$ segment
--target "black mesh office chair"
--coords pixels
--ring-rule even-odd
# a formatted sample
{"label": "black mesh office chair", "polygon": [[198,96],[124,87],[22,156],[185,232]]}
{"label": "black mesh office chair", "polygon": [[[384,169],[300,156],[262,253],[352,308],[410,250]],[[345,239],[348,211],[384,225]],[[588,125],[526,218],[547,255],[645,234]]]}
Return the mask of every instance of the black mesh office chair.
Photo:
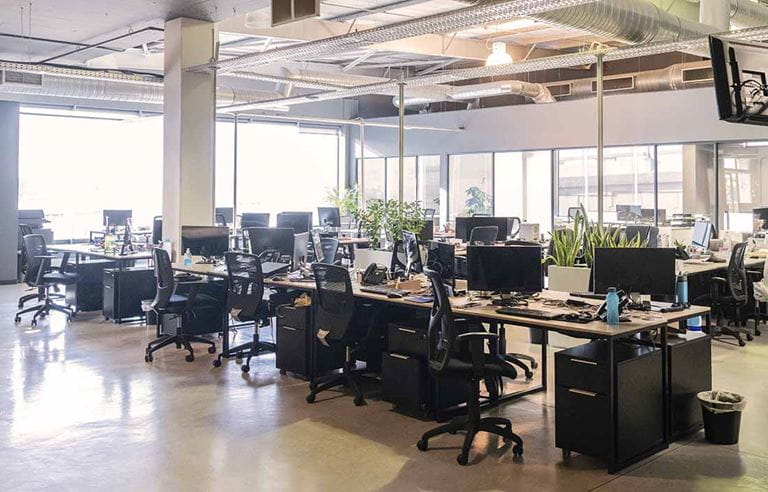
{"label": "black mesh office chair", "polygon": [[[747,243],[734,244],[725,278],[721,277],[713,277],[711,287],[711,306],[716,318],[716,325],[712,329],[712,335],[717,338],[723,335],[734,337],[740,346],[747,344],[742,337],[743,333],[750,342],[753,338],[752,334],[748,333],[743,325],[742,310],[748,303],[748,283],[744,260]],[[729,320],[725,326],[721,325],[723,316]],[[728,326],[732,320],[734,327]]]}
{"label": "black mesh office chair", "polygon": [[316,292],[313,300],[315,329],[322,343],[343,346],[347,352],[342,371],[321,382],[314,378],[310,383],[310,392],[306,399],[308,403],[315,403],[317,393],[345,384],[354,394],[354,405],[359,406],[365,404],[364,395],[359,385],[366,379],[364,375],[369,370],[354,370],[355,362],[379,348],[381,340],[377,332],[376,320],[377,316],[376,310],[371,304],[356,303],[348,270],[339,266],[314,263],[312,267],[316,284]]}
{"label": "black mesh office chair", "polygon": [[447,291],[438,273],[429,269],[424,270],[431,283],[434,295],[434,301],[430,316],[428,334],[428,362],[430,371],[436,378],[464,378],[471,383],[471,393],[467,399],[468,415],[455,418],[449,423],[437,427],[423,434],[417,444],[418,450],[427,451],[429,439],[445,433],[455,434],[460,431],[466,432],[461,452],[457,458],[458,464],[465,465],[469,463],[469,454],[475,435],[479,432],[486,432],[502,436],[504,440],[514,442],[513,453],[517,456],[523,455],[523,440],[513,432],[511,423],[508,419],[497,417],[480,417],[480,382],[487,378],[516,377],[516,371],[510,366],[501,362],[493,355],[483,353],[486,340],[493,345],[499,336],[485,331],[480,323],[466,320],[454,319]]}
{"label": "black mesh office chair", "polygon": [[153,216],[152,235],[152,243],[156,245],[162,241],[162,236],[163,220],[162,216]]}
{"label": "black mesh office chair", "polygon": [[264,298],[264,291],[263,274],[259,257],[253,254],[237,252],[228,252],[224,254],[228,275],[228,281],[227,308],[230,315],[236,322],[254,322],[254,332],[252,341],[234,347],[230,347],[227,353],[221,352],[213,362],[214,367],[221,367],[221,359],[233,357],[241,358],[247,354],[247,361],[240,367],[243,372],[249,372],[251,358],[263,351],[273,351],[274,347],[270,344],[265,344],[259,340],[259,328],[262,320],[268,317],[268,305]]}
{"label": "black mesh office chair", "polygon": [[470,233],[469,244],[476,245],[493,244],[497,240],[498,234],[498,226],[479,226],[473,228]]}
{"label": "black mesh office chair", "polygon": [[[28,257],[24,243],[24,237],[33,233],[32,227],[26,224],[19,224],[18,245],[18,252],[17,250],[18,260],[17,277],[20,282],[24,282],[27,268]],[[40,300],[39,289],[35,287],[30,288],[36,292],[34,293],[25,295],[19,298],[18,303],[18,308],[21,310],[26,302],[36,299]]]}
{"label": "black mesh office chair", "polygon": [[[71,285],[76,284],[78,277],[77,273],[67,273],[69,253],[65,253],[58,268],[53,269],[51,262],[57,256],[48,254],[44,237],[39,234],[26,234],[23,241],[27,259],[24,281],[29,286],[39,290],[35,296],[41,303],[29,308],[23,309],[16,313],[14,321],[19,323],[23,314],[34,312],[31,325],[36,326],[38,318],[47,317],[52,310],[65,314],[68,322],[76,313],[68,306],[63,306],[55,303],[53,294],[49,291],[54,287]],[[22,305],[26,295],[19,300]]]}
{"label": "black mesh office chair", "polygon": [[208,352],[212,354],[216,352],[215,342],[202,337],[183,333],[183,323],[189,319],[197,308],[216,306],[218,302],[212,297],[205,295],[198,295],[198,285],[192,285],[189,293],[185,295],[176,294],[176,282],[168,253],[163,248],[154,248],[153,253],[155,274],[157,286],[156,295],[151,305],[152,308],[157,315],[157,325],[159,334],[165,314],[170,315],[176,320],[176,329],[174,334],[167,333],[163,334],[148,344],[145,350],[145,362],[152,362],[154,352],[174,343],[177,348],[184,347],[189,353],[186,357],[186,362],[192,362],[194,358],[194,353],[191,342],[209,344]]}

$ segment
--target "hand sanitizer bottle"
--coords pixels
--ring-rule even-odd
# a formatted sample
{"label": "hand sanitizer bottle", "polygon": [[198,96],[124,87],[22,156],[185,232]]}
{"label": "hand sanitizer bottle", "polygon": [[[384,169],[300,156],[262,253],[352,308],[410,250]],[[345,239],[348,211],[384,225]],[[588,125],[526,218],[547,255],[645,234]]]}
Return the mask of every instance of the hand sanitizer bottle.
{"label": "hand sanitizer bottle", "polygon": [[193,262],[192,260],[192,256],[189,248],[187,248],[183,258],[183,265],[186,267],[192,266]]}

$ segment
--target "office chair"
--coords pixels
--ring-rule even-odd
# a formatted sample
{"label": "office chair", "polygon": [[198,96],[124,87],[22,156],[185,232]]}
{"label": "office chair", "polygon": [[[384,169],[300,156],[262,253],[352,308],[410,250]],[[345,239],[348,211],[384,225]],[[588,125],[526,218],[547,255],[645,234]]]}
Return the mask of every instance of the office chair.
{"label": "office chair", "polygon": [[658,227],[646,225],[630,225],[625,228],[625,234],[628,240],[632,241],[639,235],[644,243],[644,247],[650,248],[654,248],[658,247],[658,239],[659,231]]}
{"label": "office chair", "polygon": [[[57,256],[48,254],[44,237],[39,234],[27,234],[23,239],[27,257],[27,263],[24,281],[28,286],[37,288],[38,292],[35,296],[41,303],[29,308],[23,309],[16,313],[14,321],[18,324],[21,320],[21,315],[35,311],[30,325],[36,326],[37,319],[48,316],[52,310],[64,313],[68,322],[75,316],[75,312],[68,306],[64,306],[54,303],[54,296],[50,293],[50,289],[61,285],[65,286],[76,284],[78,277],[76,273],[67,273],[69,253],[63,255],[60,267],[53,269],[50,262]],[[25,296],[18,301],[21,305],[32,298]]]}
{"label": "office chair", "polygon": [[[731,255],[725,278],[719,277],[713,277],[711,287],[711,304],[712,310],[716,315],[716,324],[713,328],[713,337],[718,338],[723,335],[734,337],[740,346],[746,346],[741,334],[746,334],[747,340],[752,341],[753,337],[743,326],[741,311],[748,303],[748,283],[744,262],[747,245],[744,241],[733,246]],[[734,328],[728,326],[730,322],[726,320],[726,326],[721,325],[722,316],[729,310],[730,318],[734,323]]]}
{"label": "office chair", "polygon": [[[33,233],[31,226],[24,224],[19,224],[19,229],[17,251],[17,279],[19,282],[23,282],[26,274],[28,257],[24,243],[24,237]],[[23,295],[18,302],[18,308],[22,309],[25,303],[34,299],[41,299],[38,293]],[[37,290],[35,287],[28,290]]]}
{"label": "office chair", "polygon": [[469,244],[473,245],[494,244],[498,236],[498,226],[479,226],[473,228],[470,233]]}
{"label": "office chair", "polygon": [[567,212],[568,222],[570,222],[576,218],[581,211],[581,207],[568,207]]}
{"label": "office chair", "polygon": [[228,227],[228,224],[224,215],[222,214],[217,214],[219,213],[215,214],[215,222],[216,226],[227,227]]}
{"label": "office chair", "polygon": [[377,310],[370,304],[356,303],[348,270],[344,267],[314,263],[312,267],[316,284],[316,294],[313,300],[315,308],[314,321],[318,331],[318,335],[323,334],[322,342],[331,345],[339,345],[345,347],[346,355],[341,374],[337,373],[322,382],[314,378],[310,383],[310,392],[306,399],[307,403],[315,403],[317,393],[344,384],[353,392],[355,406],[365,405],[364,395],[359,384],[368,378],[363,375],[370,370],[354,370],[355,360],[363,358],[367,354],[381,348],[381,339],[377,333]]}
{"label": "office chair", "polygon": [[498,417],[489,417],[481,418],[480,407],[480,382],[487,378],[514,377],[518,376],[514,368],[500,361],[492,355],[483,353],[486,340],[492,344],[498,340],[498,334],[486,332],[480,323],[466,320],[454,319],[447,291],[439,274],[433,270],[425,269],[425,273],[429,279],[434,293],[433,307],[430,314],[427,343],[429,371],[437,378],[463,378],[471,384],[471,392],[467,398],[467,415],[456,418],[423,434],[417,444],[418,450],[427,451],[429,439],[445,433],[455,434],[460,431],[466,432],[462,449],[456,460],[461,465],[468,465],[470,449],[477,432],[487,432],[501,436],[504,441],[514,441],[513,454],[520,457],[523,453],[523,440],[513,432],[510,420]]}
{"label": "office chair", "polygon": [[508,217],[508,235],[511,239],[517,237],[520,231],[522,220],[518,217]]}
{"label": "office chair", "polygon": [[153,353],[171,344],[175,344],[177,349],[183,346],[189,353],[184,360],[191,363],[194,359],[194,353],[191,342],[209,344],[208,352],[212,354],[216,352],[215,342],[202,337],[183,333],[183,322],[194,316],[195,308],[216,307],[219,303],[213,298],[209,296],[196,294],[200,285],[192,285],[189,293],[185,295],[176,294],[176,283],[168,252],[161,248],[154,248],[153,253],[155,274],[157,287],[156,294],[151,306],[153,310],[157,315],[157,328],[159,333],[164,315],[170,315],[177,321],[175,334],[163,334],[148,344],[145,350],[145,363],[153,362]]}
{"label": "office chair", "polygon": [[163,220],[162,216],[153,216],[152,235],[152,243],[156,245],[162,241],[162,234]]}
{"label": "office chair", "polygon": [[[259,340],[260,321],[268,317],[268,306],[264,299],[264,291],[263,274],[259,257],[253,254],[236,252],[228,252],[224,255],[227,268],[228,276],[227,310],[236,322],[254,322],[254,332],[252,341],[234,347],[230,347],[227,353],[221,352],[213,362],[213,367],[220,367],[222,358],[238,357],[238,359],[247,354],[247,360],[241,367],[242,372],[247,373],[250,369],[250,362],[253,356],[263,351],[273,351],[273,347]],[[228,332],[225,336],[229,336]]]}
{"label": "office chair", "polygon": [[427,208],[425,209],[424,210],[424,217],[423,215],[424,220],[434,220],[434,217],[437,211],[433,208]]}
{"label": "office chair", "polygon": [[339,245],[339,240],[335,238],[320,238],[320,250],[322,253],[322,259],[318,261],[321,263],[333,265],[338,263],[337,260],[337,256]]}

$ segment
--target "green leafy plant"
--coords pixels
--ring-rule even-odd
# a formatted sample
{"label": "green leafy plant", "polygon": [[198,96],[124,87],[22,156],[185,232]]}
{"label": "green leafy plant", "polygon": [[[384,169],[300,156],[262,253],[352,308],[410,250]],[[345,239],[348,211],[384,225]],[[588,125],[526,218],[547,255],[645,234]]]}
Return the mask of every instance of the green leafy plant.
{"label": "green leafy plant", "polygon": [[465,201],[465,214],[469,216],[478,213],[491,213],[492,195],[482,190],[477,186],[473,186],[466,189],[466,193],[467,197]]}
{"label": "green leafy plant", "polygon": [[568,228],[554,231],[551,235],[551,239],[554,247],[549,250],[555,253],[544,258],[544,263],[552,265],[567,267],[574,267],[581,253],[584,242],[584,225],[585,219],[580,213],[574,219],[574,225],[572,229]]}
{"label": "green leafy plant", "polygon": [[379,248],[382,232],[389,241],[402,238],[402,231],[408,231],[419,232],[424,226],[425,222],[423,218],[424,213],[418,201],[401,203],[397,200],[390,200],[386,201],[378,199],[366,201],[365,208],[359,212],[360,228],[370,240],[372,248]]}
{"label": "green leafy plant", "polygon": [[375,249],[379,247],[381,235],[386,215],[386,201],[378,199],[367,200],[364,208],[359,211],[358,215],[359,225],[365,236],[370,239],[371,247]]}
{"label": "green leafy plant", "polygon": [[[593,265],[595,250],[598,248],[636,248],[645,247],[647,240],[643,240],[641,236],[637,235],[631,240],[627,237],[626,233],[617,227],[613,228],[593,223],[585,220],[586,227],[585,234],[584,255],[587,265],[591,267]],[[582,203],[580,213],[583,217],[587,217],[585,208]]]}
{"label": "green leafy plant", "polygon": [[341,214],[351,216],[357,223],[359,220],[359,193],[356,185],[352,187],[340,191],[336,186],[328,190],[326,196],[326,200],[332,205],[339,208]]}

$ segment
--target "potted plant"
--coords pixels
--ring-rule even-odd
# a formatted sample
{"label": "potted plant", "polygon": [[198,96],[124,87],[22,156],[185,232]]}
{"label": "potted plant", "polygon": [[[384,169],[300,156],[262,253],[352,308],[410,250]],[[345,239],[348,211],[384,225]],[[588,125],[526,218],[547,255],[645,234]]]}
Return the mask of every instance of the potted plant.
{"label": "potted plant", "polygon": [[472,186],[465,190],[467,197],[465,201],[465,209],[464,211],[466,216],[471,216],[474,214],[483,213],[491,213],[492,195],[482,190],[477,186]]}
{"label": "potted plant", "polygon": [[327,201],[332,205],[339,208],[340,213],[342,217],[347,217],[352,219],[353,224],[357,225],[359,221],[359,195],[357,187],[356,185],[351,188],[340,190],[336,187],[329,189],[326,196]]}
{"label": "potted plant", "polygon": [[583,265],[578,267],[577,262],[581,255],[584,242],[585,228],[585,217],[580,213],[574,219],[574,225],[572,229],[562,229],[554,231],[551,235],[551,243],[550,254],[543,260],[547,263],[548,287],[551,290],[569,292],[583,292],[588,290],[591,269]]}
{"label": "potted plant", "polygon": [[423,211],[418,201],[400,203],[396,200],[383,200],[376,199],[367,201],[364,209],[360,210],[358,215],[361,229],[371,242],[371,248],[382,249],[382,237],[386,238],[390,245],[396,240],[402,238],[402,231],[408,231],[419,232],[424,226]]}

